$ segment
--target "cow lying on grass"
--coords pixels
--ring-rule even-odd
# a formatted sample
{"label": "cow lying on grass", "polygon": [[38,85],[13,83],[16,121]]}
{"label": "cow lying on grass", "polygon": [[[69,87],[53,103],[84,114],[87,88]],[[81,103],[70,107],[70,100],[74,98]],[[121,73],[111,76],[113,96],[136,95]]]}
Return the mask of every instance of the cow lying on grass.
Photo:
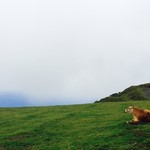
{"label": "cow lying on grass", "polygon": [[150,110],[142,109],[132,106],[129,106],[126,110],[125,108],[125,112],[133,115],[133,119],[131,121],[127,121],[127,123],[134,124],[145,123],[150,122]]}

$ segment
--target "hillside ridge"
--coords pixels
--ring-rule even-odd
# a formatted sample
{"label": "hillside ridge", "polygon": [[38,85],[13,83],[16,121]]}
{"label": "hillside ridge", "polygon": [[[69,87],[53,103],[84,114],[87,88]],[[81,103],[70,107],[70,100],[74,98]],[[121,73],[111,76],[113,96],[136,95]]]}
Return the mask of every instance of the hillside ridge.
{"label": "hillside ridge", "polygon": [[147,84],[133,85],[131,86],[124,90],[124,91],[112,94],[109,96],[101,99],[97,101],[95,101],[95,103],[104,102],[112,102],[125,101],[140,100],[150,100],[150,83],[145,83]]}

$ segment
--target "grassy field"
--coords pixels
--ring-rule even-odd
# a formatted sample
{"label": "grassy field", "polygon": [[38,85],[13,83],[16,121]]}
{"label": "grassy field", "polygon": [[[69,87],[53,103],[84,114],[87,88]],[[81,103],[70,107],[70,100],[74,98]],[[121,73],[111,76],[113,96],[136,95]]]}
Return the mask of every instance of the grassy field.
{"label": "grassy field", "polygon": [[129,150],[140,150],[138,149],[146,150],[150,150],[150,124],[132,125],[126,124],[126,120],[131,120],[132,116],[125,113],[124,114],[124,110],[128,105],[133,104],[139,107],[146,108],[150,108],[150,101],[136,101],[132,102],[111,102],[92,104],[67,106],[45,107],[17,108],[0,108],[0,150],[21,150],[25,149],[42,150]]}

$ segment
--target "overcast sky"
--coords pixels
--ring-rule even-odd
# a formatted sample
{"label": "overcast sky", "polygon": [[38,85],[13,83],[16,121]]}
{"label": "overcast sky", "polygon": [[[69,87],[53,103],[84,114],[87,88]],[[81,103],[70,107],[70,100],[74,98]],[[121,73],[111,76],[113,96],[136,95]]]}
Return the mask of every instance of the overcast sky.
{"label": "overcast sky", "polygon": [[61,0],[27,0],[23,1],[17,0],[1,0],[0,3],[0,93],[7,95],[19,94],[25,97],[29,104],[35,105],[83,103],[89,103],[116,92],[122,91],[129,86],[150,82],[150,58],[150,0]]}

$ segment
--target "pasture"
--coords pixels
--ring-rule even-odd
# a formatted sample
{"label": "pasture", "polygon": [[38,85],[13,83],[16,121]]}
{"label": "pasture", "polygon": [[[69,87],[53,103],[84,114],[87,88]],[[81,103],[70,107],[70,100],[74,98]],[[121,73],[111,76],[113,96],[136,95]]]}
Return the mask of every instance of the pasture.
{"label": "pasture", "polygon": [[150,109],[150,101],[130,101],[128,102],[104,102],[93,104],[76,105],[60,106],[38,107],[11,108],[0,108],[0,150],[41,150],[129,150],[140,150],[138,149],[147,150],[150,148],[150,124],[132,125],[127,124],[126,121],[132,120],[132,116],[124,112],[125,108],[132,104],[140,107]]}

